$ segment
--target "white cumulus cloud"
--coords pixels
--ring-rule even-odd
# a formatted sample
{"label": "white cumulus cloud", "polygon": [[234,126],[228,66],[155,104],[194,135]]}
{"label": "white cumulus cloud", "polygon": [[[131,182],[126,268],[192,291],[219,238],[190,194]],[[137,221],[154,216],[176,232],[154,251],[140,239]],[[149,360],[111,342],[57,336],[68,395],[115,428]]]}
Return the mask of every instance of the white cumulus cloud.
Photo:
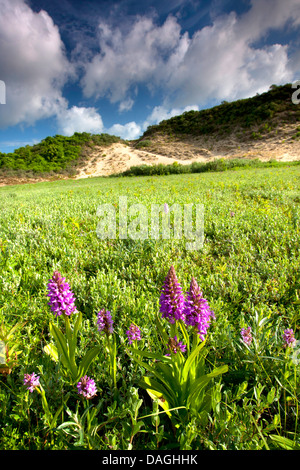
{"label": "white cumulus cloud", "polygon": [[37,120],[50,117],[56,114],[59,109],[66,106],[66,101],[62,94],[62,87],[73,72],[73,70],[66,57],[63,43],[57,27],[49,15],[44,11],[36,13],[22,0],[0,0],[0,40],[1,44],[0,51],[1,77],[6,86],[6,105],[0,108],[0,127],[6,127],[22,123],[29,124],[34,124]]}
{"label": "white cumulus cloud", "polygon": [[155,106],[151,113],[144,122],[142,126],[143,130],[146,130],[148,126],[157,124],[164,120],[167,120],[175,116],[181,115],[185,112],[192,111],[190,110],[198,111],[199,109],[197,105],[187,106],[183,108],[174,108],[170,110],[164,106],[163,105],[159,106]]}
{"label": "white cumulus cloud", "polygon": [[289,44],[257,44],[275,29],[280,30],[287,26],[292,29],[300,25],[300,0],[252,0],[250,9],[240,16],[233,12],[214,17],[211,24],[195,31],[192,36],[182,31],[178,19],[170,15],[163,24],[156,24],[154,18],[138,16],[128,28],[119,25],[115,27],[101,19],[99,26],[99,51],[85,66],[85,71],[81,83],[85,96],[98,98],[105,97],[114,103],[119,103],[119,110],[123,111],[132,107],[134,98],[133,93],[139,86],[145,86],[153,93],[160,92],[163,96],[162,106],[169,109],[195,105],[204,107],[213,100],[231,100],[253,95],[258,92],[266,91],[272,83],[285,83],[294,79],[296,70],[300,71],[300,64],[292,64],[289,55]]}
{"label": "white cumulus cloud", "polygon": [[91,108],[73,106],[69,109],[61,109],[58,114],[57,119],[59,127],[59,131],[64,135],[68,136],[72,136],[76,132],[102,133],[103,129],[103,123],[101,117],[95,108]]}
{"label": "white cumulus cloud", "polygon": [[180,27],[175,18],[171,16],[161,26],[157,26],[151,17],[138,17],[130,28],[124,30],[119,27],[115,29],[103,21],[99,24],[99,46],[100,52],[94,56],[92,60],[86,64],[85,74],[82,80],[82,85],[85,96],[99,98],[104,96],[109,98],[113,103],[120,102],[134,104],[130,95],[133,86],[144,84],[150,89],[157,87],[173,72],[174,66],[185,52],[184,44],[188,34],[181,36]]}
{"label": "white cumulus cloud", "polygon": [[141,136],[142,132],[142,129],[140,125],[133,121],[123,125],[121,124],[115,124],[108,129],[107,132],[114,135],[121,137],[122,139],[129,140],[134,140]]}

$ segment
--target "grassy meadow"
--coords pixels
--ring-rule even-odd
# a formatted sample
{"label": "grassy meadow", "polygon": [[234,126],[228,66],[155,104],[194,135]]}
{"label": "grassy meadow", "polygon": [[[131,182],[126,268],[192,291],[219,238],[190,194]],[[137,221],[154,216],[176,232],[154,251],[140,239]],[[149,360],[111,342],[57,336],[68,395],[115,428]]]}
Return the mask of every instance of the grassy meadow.
{"label": "grassy meadow", "polygon": [[[299,411],[299,368],[296,348],[284,347],[282,336],[285,329],[291,328],[299,340],[300,286],[300,166],[287,166],[278,168],[254,168],[223,172],[116,178],[94,178],[0,187],[0,322],[8,330],[18,324],[18,328],[6,343],[19,354],[10,374],[0,374],[0,449],[65,449],[136,450],[193,449],[226,450],[295,449],[300,446]],[[166,332],[169,326],[159,313],[160,292],[169,268],[173,265],[184,293],[189,289],[191,277],[196,279],[215,316],[209,328],[205,344],[205,372],[227,365],[228,371],[213,379],[209,394],[211,406],[200,413],[184,413],[183,408],[168,412],[140,386],[140,381],[148,372],[145,363],[155,365],[155,354],[164,353],[157,317]],[[204,246],[199,250],[186,250],[186,239],[155,240],[100,239],[95,235],[98,222],[97,209],[101,204],[110,203],[118,210],[119,196],[127,196],[128,204],[141,203],[150,210],[151,204],[204,204]],[[62,317],[55,318],[48,305],[47,282],[57,270],[66,278],[75,297],[76,308],[83,314],[78,336],[76,355],[79,359],[94,345],[100,346],[99,353],[91,363],[87,375],[95,380],[98,392],[94,398],[87,400],[77,393],[76,384],[69,379],[60,363],[45,351],[45,346],[54,343],[48,327],[51,322],[63,329]],[[115,384],[112,379],[109,354],[104,337],[97,331],[97,313],[104,308],[110,311],[114,322],[115,358]],[[131,322],[139,326],[142,336],[136,347],[145,353],[143,360],[135,361],[126,334]],[[24,373],[39,375],[44,395],[35,390],[31,394],[23,384]],[[248,346],[242,342],[241,329],[251,326],[253,342]],[[149,351],[154,357],[145,357]]]}

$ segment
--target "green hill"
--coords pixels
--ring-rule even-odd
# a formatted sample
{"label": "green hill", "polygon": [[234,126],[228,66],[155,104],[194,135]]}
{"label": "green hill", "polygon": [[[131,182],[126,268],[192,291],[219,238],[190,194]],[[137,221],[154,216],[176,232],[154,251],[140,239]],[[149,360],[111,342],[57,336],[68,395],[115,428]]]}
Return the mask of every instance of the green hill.
{"label": "green hill", "polygon": [[[271,142],[275,154],[281,148],[282,153],[282,142],[286,142],[293,147],[293,155],[300,155],[299,141],[300,137],[300,107],[292,103],[292,95],[294,91],[291,84],[280,86],[272,85],[269,91],[253,97],[230,102],[225,102],[212,108],[199,111],[190,111],[161,122],[157,125],[149,126],[141,138],[135,141],[131,141],[131,146],[136,149],[141,149],[157,154],[181,158],[188,158],[189,152],[194,152],[210,156],[214,155],[213,145],[217,142],[224,153],[227,145],[227,155],[232,152],[232,158],[247,158],[247,152],[237,156],[237,148],[246,143],[254,156],[261,154],[261,150],[254,147],[256,142]],[[104,147],[123,140],[118,137],[105,134],[76,133],[70,137],[59,135],[46,138],[36,145],[22,147],[11,153],[0,153],[0,182],[6,183],[15,179],[26,181],[31,178],[56,178],[60,176],[73,177],[86,163],[95,147]],[[139,173],[155,171],[148,166],[135,170]],[[181,172],[181,166],[176,166],[171,171]],[[165,173],[166,169],[162,166],[156,170]],[[223,163],[209,163],[207,169],[213,164],[219,166]],[[231,141],[228,151],[228,135]]]}
{"label": "green hill", "polygon": [[293,90],[291,84],[280,86],[272,85],[269,91],[253,97],[232,102],[225,102],[212,108],[199,111],[190,111],[161,122],[157,125],[150,125],[139,141],[141,142],[158,133],[167,135],[184,136],[188,135],[197,136],[211,134],[222,136],[231,132],[237,127],[247,131],[257,132],[257,127],[259,127],[258,132],[265,133],[284,123],[291,124],[300,121],[300,107],[292,103],[292,96]]}
{"label": "green hill", "polygon": [[76,133],[70,137],[59,135],[46,138],[36,145],[22,147],[16,150],[12,153],[0,153],[0,173],[2,177],[11,176],[27,176],[57,174],[71,175],[76,173],[76,168],[84,162],[90,150],[95,146],[106,146],[122,140],[118,137],[105,134]]}

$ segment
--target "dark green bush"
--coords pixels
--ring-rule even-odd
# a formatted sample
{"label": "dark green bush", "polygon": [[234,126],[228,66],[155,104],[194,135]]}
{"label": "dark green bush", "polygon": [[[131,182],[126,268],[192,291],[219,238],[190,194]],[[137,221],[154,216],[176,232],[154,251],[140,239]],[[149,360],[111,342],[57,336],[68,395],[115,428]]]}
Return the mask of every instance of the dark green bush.
{"label": "dark green bush", "polygon": [[300,109],[292,103],[291,99],[292,91],[291,84],[287,84],[275,88],[271,88],[269,91],[253,97],[232,102],[225,102],[210,109],[206,109],[199,111],[189,111],[182,114],[163,121],[156,125],[149,126],[141,138],[142,139],[148,138],[156,133],[178,135],[191,135],[222,134],[231,132],[237,125],[245,129],[262,124],[267,121],[275,126],[277,118],[281,122],[288,119],[289,122],[297,122],[300,118]]}
{"label": "dark green bush", "polygon": [[206,163],[194,162],[189,165],[183,165],[176,162],[170,165],[159,164],[150,166],[145,164],[137,166],[134,166],[119,174],[111,175],[111,177],[128,176],[140,176],[163,175],[190,173],[219,172],[241,168],[261,168],[276,167],[300,165],[300,161],[288,162],[281,162],[274,160],[263,162],[258,159],[249,159],[239,158],[226,160],[221,158]]}
{"label": "dark green bush", "polygon": [[44,139],[39,143],[35,145],[22,147],[9,154],[0,153],[0,169],[6,170],[10,169],[17,170],[31,171],[37,174],[48,172],[63,172],[70,169],[73,163],[77,161],[82,155],[85,149],[94,145],[100,145],[104,146],[121,140],[118,137],[106,134],[93,135],[85,132],[81,133],[76,132],[73,136],[69,137],[60,135],[50,136]]}

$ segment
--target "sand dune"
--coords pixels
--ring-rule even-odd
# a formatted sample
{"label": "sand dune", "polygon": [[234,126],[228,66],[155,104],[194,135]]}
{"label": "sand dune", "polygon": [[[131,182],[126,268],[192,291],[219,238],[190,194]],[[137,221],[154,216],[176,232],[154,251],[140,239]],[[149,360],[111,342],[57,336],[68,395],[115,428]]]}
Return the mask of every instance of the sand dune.
{"label": "sand dune", "polygon": [[196,160],[199,161],[208,161],[207,157],[194,155],[189,158],[181,158],[157,154],[150,152],[133,148],[134,147],[121,143],[116,143],[105,149],[101,148],[95,149],[91,155],[87,163],[79,172],[76,179],[85,178],[91,176],[98,176],[109,175],[122,172],[133,166],[136,166],[144,164],[150,165],[157,164],[171,164],[176,161],[183,164],[189,164]]}
{"label": "sand dune", "polygon": [[[86,156],[86,160],[78,170],[75,179],[109,175],[123,172],[133,166],[145,164],[149,165],[160,164],[170,164],[177,162],[181,164],[189,164],[193,162],[206,162],[220,158],[228,159],[233,158],[258,158],[263,161],[273,159],[281,161],[289,161],[300,160],[300,137],[297,137],[299,130],[299,125],[298,123],[279,126],[272,132],[256,140],[244,134],[242,129],[237,129],[224,137],[209,135],[181,137],[173,137],[159,134],[147,139],[147,146],[142,149],[138,147],[142,144],[135,141],[115,143],[107,147],[103,146],[94,147]],[[69,178],[63,175],[56,175],[48,178],[37,177],[31,178],[4,177],[0,179],[0,186],[61,179]]]}
{"label": "sand dune", "polygon": [[189,164],[193,162],[206,162],[219,158],[258,158],[264,161],[272,159],[283,161],[289,161],[300,160],[300,139],[291,138],[295,133],[295,126],[284,126],[266,138],[257,140],[249,139],[241,139],[237,131],[224,138],[216,139],[212,136],[189,137],[185,139],[171,138],[164,136],[155,136],[145,151],[135,147],[134,141],[128,144],[122,143],[117,143],[105,148],[101,147],[94,148],[85,164],[79,171],[76,178],[82,178],[109,175],[122,172],[133,166],[145,164],[149,165],[158,164],[171,164],[176,162],[183,164]]}

